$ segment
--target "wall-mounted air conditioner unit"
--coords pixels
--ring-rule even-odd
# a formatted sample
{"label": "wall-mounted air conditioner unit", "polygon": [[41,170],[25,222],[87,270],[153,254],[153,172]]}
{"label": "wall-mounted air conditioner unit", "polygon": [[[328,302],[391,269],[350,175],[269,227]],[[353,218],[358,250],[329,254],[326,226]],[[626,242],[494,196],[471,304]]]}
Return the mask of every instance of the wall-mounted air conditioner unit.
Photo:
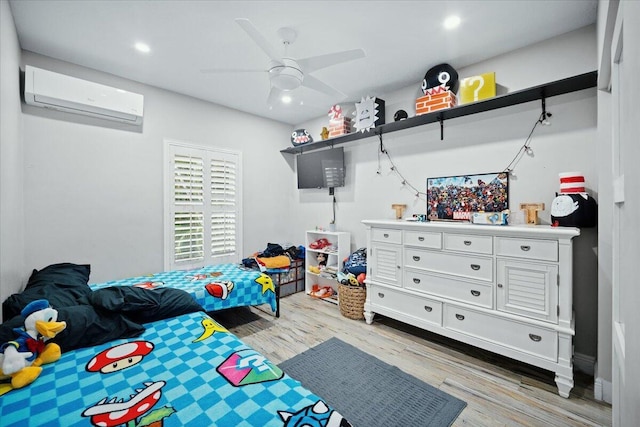
{"label": "wall-mounted air conditioner unit", "polygon": [[142,124],[143,116],[143,95],[68,76],[27,65],[25,69],[25,84],[24,95],[26,104],[52,109],[138,125]]}

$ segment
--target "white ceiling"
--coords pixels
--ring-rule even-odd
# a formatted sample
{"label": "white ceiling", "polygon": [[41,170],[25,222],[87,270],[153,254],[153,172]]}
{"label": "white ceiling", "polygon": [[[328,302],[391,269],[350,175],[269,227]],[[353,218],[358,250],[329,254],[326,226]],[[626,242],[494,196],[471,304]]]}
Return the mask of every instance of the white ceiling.
{"label": "white ceiling", "polygon": [[[418,88],[426,70],[439,63],[447,62],[457,69],[518,48],[594,23],[596,19],[597,0],[353,1],[269,1],[69,0],[10,0],[20,44],[23,49],[191,96],[285,123],[297,124],[326,114],[330,106],[339,102],[357,102],[363,97],[382,94],[415,84]],[[270,109],[266,102],[270,85],[267,73],[203,73],[202,69],[221,68],[250,69],[267,69],[269,58],[235,22],[235,18],[248,18],[266,39],[285,53],[276,31],[282,27],[294,28],[298,38],[288,49],[289,56],[298,59],[362,47],[367,57],[317,71],[311,75],[348,95],[345,99],[336,99],[304,87],[292,91],[294,102],[289,105],[276,105]],[[441,26],[444,18],[451,14],[459,15],[462,22],[458,29],[449,32]],[[132,46],[141,40],[151,46],[150,54],[140,54]]]}

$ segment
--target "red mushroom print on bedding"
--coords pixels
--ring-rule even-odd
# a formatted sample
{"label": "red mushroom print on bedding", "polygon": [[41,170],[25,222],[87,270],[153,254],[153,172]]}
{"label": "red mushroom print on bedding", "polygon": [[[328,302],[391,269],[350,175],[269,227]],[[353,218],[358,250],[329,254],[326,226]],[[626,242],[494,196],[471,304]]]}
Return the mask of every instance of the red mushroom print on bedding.
{"label": "red mushroom print on bedding", "polygon": [[109,373],[118,371],[132,366],[138,363],[154,349],[154,344],[148,341],[132,341],[109,348],[103,351],[98,354],[88,362],[85,369],[90,372],[96,372]]}

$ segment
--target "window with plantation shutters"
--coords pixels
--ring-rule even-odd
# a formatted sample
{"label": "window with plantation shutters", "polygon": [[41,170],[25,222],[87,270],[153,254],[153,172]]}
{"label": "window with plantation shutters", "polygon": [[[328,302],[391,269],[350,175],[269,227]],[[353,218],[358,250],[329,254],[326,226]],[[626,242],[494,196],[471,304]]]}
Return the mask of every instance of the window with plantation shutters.
{"label": "window with plantation shutters", "polygon": [[204,265],[217,264],[240,261],[241,248],[239,248],[241,224],[240,189],[240,153],[203,147],[198,147],[167,141],[166,146],[165,201],[166,224],[165,251],[165,268],[169,270],[200,267]]}

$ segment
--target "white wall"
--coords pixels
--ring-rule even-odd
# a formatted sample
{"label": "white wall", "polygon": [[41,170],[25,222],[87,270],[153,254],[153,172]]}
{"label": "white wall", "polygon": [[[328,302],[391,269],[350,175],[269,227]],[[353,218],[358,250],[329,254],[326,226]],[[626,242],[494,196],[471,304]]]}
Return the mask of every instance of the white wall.
{"label": "white wall", "polygon": [[[502,171],[519,150],[541,112],[541,103],[537,101],[521,105],[446,121],[444,125],[444,141],[440,141],[440,131],[438,123],[382,136],[384,144],[397,168],[408,182],[421,191],[425,191],[427,177]],[[597,107],[595,88],[547,99],[547,110],[552,113],[551,126],[537,128],[532,141],[533,156],[524,156],[511,176],[509,196],[512,208],[523,202],[544,202],[547,208],[540,216],[543,223],[550,223],[549,208],[559,186],[558,173],[577,170],[584,173],[589,191],[597,200],[596,135]],[[336,218],[337,229],[352,232],[352,248],[365,246],[365,232],[361,219],[393,218],[395,213],[391,206],[394,202],[408,205],[407,215],[427,213],[424,197],[416,198],[414,191],[404,186],[383,154],[380,158],[380,175],[378,160],[378,137],[372,137],[345,144],[347,171],[346,186],[335,190],[338,203]],[[543,42],[458,71],[461,78],[495,70],[497,83],[513,91],[587,72],[597,70],[595,25]],[[576,242],[574,300],[576,323],[575,349],[592,363],[596,356],[597,326],[597,278],[596,258],[597,229],[585,229]],[[290,183],[299,204],[292,222],[296,230],[312,229],[316,226],[326,226],[331,218],[331,199],[326,190],[295,190],[295,181]],[[390,94],[370,94],[386,100],[386,120],[391,121],[396,109],[403,108],[411,115],[415,114],[414,102],[419,93],[419,75],[416,85]],[[316,138],[322,127],[329,125],[327,116],[295,126],[305,128]],[[353,107],[343,103],[343,110],[353,111]]]}
{"label": "white wall", "polygon": [[284,215],[291,210],[290,191],[280,191],[290,187],[291,175],[279,149],[289,138],[291,127],[195,99],[23,51],[22,63],[133,91],[145,95],[143,131],[115,129],[122,127],[83,117],[23,105],[25,174],[26,265],[35,269],[57,262],[91,263],[92,268],[91,281],[96,282],[155,272],[163,270],[163,138],[242,151],[243,156],[244,210],[244,250],[247,255],[266,247],[267,242],[289,240],[290,227]]}
{"label": "white wall", "polygon": [[20,290],[26,281],[29,273],[25,268],[24,251],[23,193],[23,177],[22,116],[20,112],[19,83],[19,70],[20,50],[12,15],[7,0],[0,0],[0,236],[0,301],[4,301],[9,295]]}

